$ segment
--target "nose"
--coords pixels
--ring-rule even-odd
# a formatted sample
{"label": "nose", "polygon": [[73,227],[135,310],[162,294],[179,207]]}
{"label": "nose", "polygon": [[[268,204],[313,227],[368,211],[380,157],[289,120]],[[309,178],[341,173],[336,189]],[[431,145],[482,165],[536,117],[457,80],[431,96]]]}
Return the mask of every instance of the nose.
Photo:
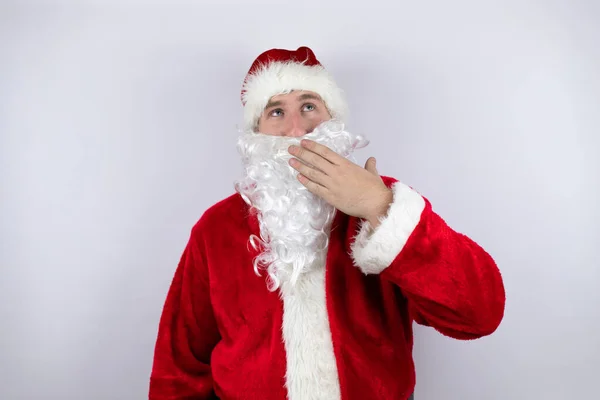
{"label": "nose", "polygon": [[285,136],[292,137],[300,137],[305,135],[311,132],[314,128],[311,124],[307,119],[302,117],[300,113],[295,113],[289,116],[289,122],[288,129],[286,129]]}

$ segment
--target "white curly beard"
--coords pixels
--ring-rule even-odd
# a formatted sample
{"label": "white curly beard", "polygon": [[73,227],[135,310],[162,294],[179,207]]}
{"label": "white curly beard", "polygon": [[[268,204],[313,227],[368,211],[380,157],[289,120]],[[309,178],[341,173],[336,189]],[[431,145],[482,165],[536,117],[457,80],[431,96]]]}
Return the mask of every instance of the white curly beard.
{"label": "white curly beard", "polygon": [[268,272],[268,288],[272,291],[277,290],[283,282],[294,286],[301,274],[324,265],[328,246],[329,232],[336,210],[324,200],[308,191],[297,179],[297,172],[288,164],[291,157],[287,149],[293,144],[299,145],[301,139],[309,139],[324,145],[343,157],[350,158],[354,150],[366,146],[369,142],[362,136],[347,132],[340,121],[331,120],[321,124],[312,132],[302,137],[295,138],[267,135],[254,132],[243,133],[239,139],[237,145],[245,171],[244,177],[235,183],[236,190],[250,206],[256,209],[260,230],[260,238],[255,235],[250,235],[250,243],[256,249],[262,245],[262,252],[254,261],[255,272],[259,275],[262,268]]}

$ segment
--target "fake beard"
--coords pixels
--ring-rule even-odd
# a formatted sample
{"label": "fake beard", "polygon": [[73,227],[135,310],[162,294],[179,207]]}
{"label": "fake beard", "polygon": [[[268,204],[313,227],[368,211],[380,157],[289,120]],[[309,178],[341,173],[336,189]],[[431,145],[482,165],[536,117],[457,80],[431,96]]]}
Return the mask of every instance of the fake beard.
{"label": "fake beard", "polygon": [[312,132],[306,135],[294,138],[268,135],[252,132],[243,133],[239,139],[237,145],[245,171],[244,177],[235,183],[236,190],[250,206],[256,210],[260,229],[260,237],[250,235],[250,243],[256,251],[261,246],[263,251],[254,259],[254,270],[260,277],[260,270],[266,270],[268,274],[268,290],[275,291],[284,283],[295,284],[302,273],[321,267],[325,264],[329,238],[329,231],[336,210],[324,200],[308,191],[297,179],[298,172],[289,165],[290,155],[288,151],[289,146],[294,144],[299,146],[302,139],[309,139],[326,146],[338,154],[349,159],[355,149],[364,147],[369,143],[364,137],[347,132],[340,121],[330,120],[321,124]]}

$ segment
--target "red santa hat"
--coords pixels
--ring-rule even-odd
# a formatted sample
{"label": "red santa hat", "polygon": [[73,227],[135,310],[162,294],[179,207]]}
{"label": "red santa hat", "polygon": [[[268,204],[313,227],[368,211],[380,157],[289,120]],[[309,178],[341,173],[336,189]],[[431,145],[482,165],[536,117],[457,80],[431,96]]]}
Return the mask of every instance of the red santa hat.
{"label": "red santa hat", "polygon": [[294,90],[300,90],[311,91],[319,94],[326,105],[332,117],[336,119],[345,120],[347,109],[347,104],[343,92],[337,85],[332,77],[319,61],[312,50],[307,47],[300,47],[296,50],[274,49],[266,51],[259,55],[253,63],[243,83],[241,97],[244,108],[244,129],[254,129],[268,102],[273,96],[290,92]]}

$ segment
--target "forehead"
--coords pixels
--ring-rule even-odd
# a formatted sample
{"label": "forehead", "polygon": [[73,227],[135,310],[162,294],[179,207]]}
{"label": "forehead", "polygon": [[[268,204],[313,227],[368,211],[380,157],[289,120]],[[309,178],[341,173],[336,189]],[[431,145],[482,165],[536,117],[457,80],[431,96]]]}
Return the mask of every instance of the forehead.
{"label": "forehead", "polygon": [[320,96],[316,93],[311,91],[299,90],[294,90],[289,93],[276,95],[272,97],[269,102],[270,103],[276,102],[280,103],[309,100],[323,101]]}

